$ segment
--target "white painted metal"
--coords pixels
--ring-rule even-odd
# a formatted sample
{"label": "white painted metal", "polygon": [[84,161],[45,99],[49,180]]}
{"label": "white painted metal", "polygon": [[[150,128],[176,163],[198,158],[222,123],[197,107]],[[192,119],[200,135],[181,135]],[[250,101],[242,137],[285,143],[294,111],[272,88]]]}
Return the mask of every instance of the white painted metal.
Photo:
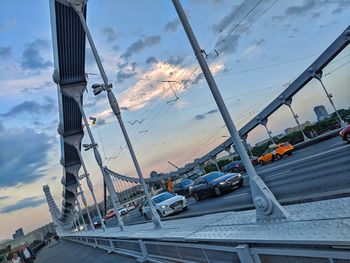
{"label": "white painted metal", "polygon": [[257,174],[251,162],[231,117],[214,80],[208,65],[194,34],[179,0],[172,0],[179,17],[182,24],[202,70],[214,98],[231,137],[235,145],[235,147],[241,159],[249,177],[250,187],[254,204],[256,208],[256,219],[262,221],[267,221],[278,220],[287,218],[289,214],[286,209],[281,206],[276,199],[273,194]]}

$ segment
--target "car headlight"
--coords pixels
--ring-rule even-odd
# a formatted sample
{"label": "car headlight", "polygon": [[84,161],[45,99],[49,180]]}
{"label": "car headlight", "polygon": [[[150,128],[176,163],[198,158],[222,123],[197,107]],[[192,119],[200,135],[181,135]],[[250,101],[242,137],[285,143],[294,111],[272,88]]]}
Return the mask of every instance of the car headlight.
{"label": "car headlight", "polygon": [[225,182],[220,182],[219,185],[225,185],[227,183]]}
{"label": "car headlight", "polygon": [[161,205],[160,208],[163,209],[167,208],[169,206],[165,205]]}

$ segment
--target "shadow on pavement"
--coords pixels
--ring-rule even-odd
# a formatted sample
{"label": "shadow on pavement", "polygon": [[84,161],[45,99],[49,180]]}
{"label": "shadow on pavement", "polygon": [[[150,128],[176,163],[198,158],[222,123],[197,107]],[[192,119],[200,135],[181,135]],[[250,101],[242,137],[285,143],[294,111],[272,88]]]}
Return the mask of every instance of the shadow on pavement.
{"label": "shadow on pavement", "polygon": [[35,263],[59,263],[63,262],[86,263],[105,263],[109,262],[124,263],[132,263],[137,262],[136,259],[124,256],[119,255],[114,253],[108,254],[107,251],[101,249],[74,243],[68,241],[62,240],[60,242],[45,246],[43,249],[39,251],[36,258]]}

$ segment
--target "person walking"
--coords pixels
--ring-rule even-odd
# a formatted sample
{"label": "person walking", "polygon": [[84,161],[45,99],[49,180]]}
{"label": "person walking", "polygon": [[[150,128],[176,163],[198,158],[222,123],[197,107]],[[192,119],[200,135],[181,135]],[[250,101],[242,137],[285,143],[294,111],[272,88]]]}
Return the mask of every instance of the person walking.
{"label": "person walking", "polygon": [[171,178],[169,178],[167,182],[167,191],[171,193],[173,192],[173,184],[171,180]]}
{"label": "person walking", "polygon": [[22,258],[17,254],[19,253],[15,253],[14,252],[13,257],[11,261],[11,263],[23,263],[23,262]]}

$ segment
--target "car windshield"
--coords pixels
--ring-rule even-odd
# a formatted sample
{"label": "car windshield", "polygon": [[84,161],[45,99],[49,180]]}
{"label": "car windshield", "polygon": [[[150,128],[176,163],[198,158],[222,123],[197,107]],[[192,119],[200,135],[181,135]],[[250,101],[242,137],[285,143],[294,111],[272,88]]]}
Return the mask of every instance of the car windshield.
{"label": "car windshield", "polygon": [[240,161],[235,161],[230,163],[229,163],[224,166],[223,167],[224,170],[227,169],[233,168],[234,167],[238,164],[240,164]]}
{"label": "car windshield", "polygon": [[152,198],[152,200],[155,201],[153,202],[157,204],[173,197],[174,197],[174,195],[168,192],[161,194]]}
{"label": "car windshield", "polygon": [[289,146],[289,143],[287,142],[283,142],[285,143],[281,143],[280,146],[283,147]]}
{"label": "car windshield", "polygon": [[214,180],[222,176],[223,175],[225,174],[221,172],[214,172],[212,173],[211,173],[205,176],[204,177],[207,182]]}
{"label": "car windshield", "polygon": [[181,182],[181,186],[184,187],[185,187],[193,183],[193,181],[189,179],[185,179],[185,180]]}

